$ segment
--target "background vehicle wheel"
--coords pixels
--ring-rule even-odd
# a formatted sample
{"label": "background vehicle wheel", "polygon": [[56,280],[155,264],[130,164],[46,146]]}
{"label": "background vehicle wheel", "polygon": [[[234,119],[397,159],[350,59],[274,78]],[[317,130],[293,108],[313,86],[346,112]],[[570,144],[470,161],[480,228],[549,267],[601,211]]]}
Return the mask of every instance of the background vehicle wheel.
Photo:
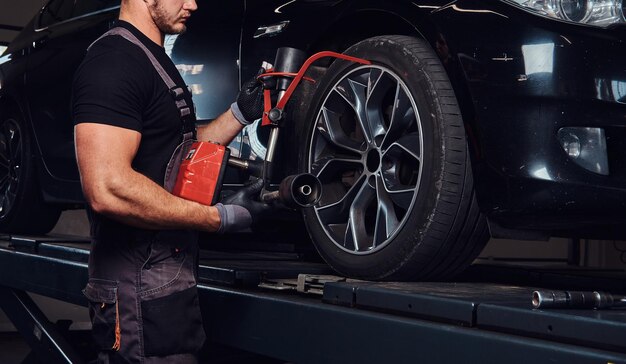
{"label": "background vehicle wheel", "polygon": [[472,176],[463,123],[455,96],[444,69],[428,44],[420,40],[404,36],[382,36],[365,40],[347,49],[346,54],[371,60],[373,65],[358,65],[339,60],[332,64],[315,92],[307,118],[310,124],[301,169],[318,176],[323,184],[323,195],[319,204],[304,211],[304,219],[315,246],[326,261],[341,274],[364,279],[447,279],[463,269],[479,254],[489,237],[485,219],[479,212],[474,194]]}
{"label": "background vehicle wheel", "polygon": [[12,115],[0,121],[0,230],[4,232],[17,233],[30,233],[35,234],[48,232],[54,227],[59,217],[61,210],[43,203],[37,179],[33,156],[31,152],[31,142],[28,130],[20,118]]}

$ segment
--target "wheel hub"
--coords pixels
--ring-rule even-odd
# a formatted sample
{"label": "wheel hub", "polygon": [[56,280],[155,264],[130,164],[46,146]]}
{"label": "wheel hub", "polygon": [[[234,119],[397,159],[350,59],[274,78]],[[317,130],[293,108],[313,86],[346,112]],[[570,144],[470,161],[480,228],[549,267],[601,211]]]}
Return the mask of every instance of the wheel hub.
{"label": "wheel hub", "polygon": [[381,154],[379,150],[377,149],[372,149],[366,153],[365,162],[366,168],[368,172],[373,173],[377,172],[381,165]]}

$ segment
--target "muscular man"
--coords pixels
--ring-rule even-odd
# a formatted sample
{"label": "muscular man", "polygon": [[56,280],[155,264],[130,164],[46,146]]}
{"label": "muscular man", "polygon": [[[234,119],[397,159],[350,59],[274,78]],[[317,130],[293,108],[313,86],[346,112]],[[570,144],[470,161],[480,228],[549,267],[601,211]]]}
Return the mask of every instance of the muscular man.
{"label": "muscular man", "polygon": [[[183,130],[190,120],[195,122],[191,97],[179,73],[163,49],[164,34],[183,33],[186,21],[197,8],[195,0],[122,0],[117,26],[129,31],[141,45],[136,44],[117,34],[105,36],[93,44],[75,76],[73,94],[76,153],[91,224],[92,246],[89,262],[89,282],[84,292],[89,301],[95,339],[100,348],[99,361],[105,363],[130,362],[153,363],[192,363],[205,338],[201,320],[196,287],[197,255],[197,230],[225,232],[248,228],[256,213],[264,209],[265,205],[245,198],[261,187],[257,184],[240,193],[234,202],[207,206],[176,197],[162,187],[168,161],[183,137]],[[230,110],[197,131],[197,139],[228,144],[244,125],[261,116],[261,89],[253,80],[247,84]],[[176,100],[146,52],[150,52],[182,93]],[[183,99],[191,112],[183,113],[177,102]]]}

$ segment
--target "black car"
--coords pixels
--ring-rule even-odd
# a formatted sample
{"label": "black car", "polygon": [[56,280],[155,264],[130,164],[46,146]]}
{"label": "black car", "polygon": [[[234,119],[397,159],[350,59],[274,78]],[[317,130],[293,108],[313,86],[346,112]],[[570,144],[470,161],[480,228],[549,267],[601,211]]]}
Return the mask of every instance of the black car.
{"label": "black car", "polygon": [[[321,201],[301,213],[312,241],[323,258],[340,273],[366,279],[438,279],[452,277],[476,258],[489,237],[542,238],[553,235],[585,237],[624,237],[626,210],[626,58],[624,5],[621,0],[555,0],[550,2],[523,0],[280,0],[229,0],[214,6],[201,3],[189,22],[186,34],[167,37],[165,47],[193,92],[199,118],[208,121],[225,110],[236,95],[241,80],[253,76],[262,60],[272,61],[278,47],[295,47],[310,55],[323,50],[342,52],[372,61],[370,65],[325,59],[307,73],[318,82],[302,84],[290,104],[279,151],[282,169],[275,182],[289,173],[311,172],[324,184]],[[73,149],[72,124],[69,111],[71,78],[88,45],[113,24],[120,1],[92,0],[50,0],[0,59],[0,185],[2,193],[1,230],[45,232],[54,225],[62,209],[81,206],[82,199]],[[254,159],[263,157],[267,133],[257,124],[244,130],[231,147],[234,155]],[[230,170],[225,186],[235,188],[243,181],[240,173]]]}

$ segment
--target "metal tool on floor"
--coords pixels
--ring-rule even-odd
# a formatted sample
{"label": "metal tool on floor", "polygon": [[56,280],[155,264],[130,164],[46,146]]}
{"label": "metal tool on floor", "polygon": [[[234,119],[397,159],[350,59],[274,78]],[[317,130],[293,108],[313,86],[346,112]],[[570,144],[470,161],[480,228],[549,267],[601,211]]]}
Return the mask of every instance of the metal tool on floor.
{"label": "metal tool on floor", "polygon": [[554,291],[538,290],[533,292],[532,299],[532,304],[534,309],[555,308],[584,309],[603,309],[619,307],[626,307],[626,296],[619,295],[615,295],[606,292],[592,291]]}

